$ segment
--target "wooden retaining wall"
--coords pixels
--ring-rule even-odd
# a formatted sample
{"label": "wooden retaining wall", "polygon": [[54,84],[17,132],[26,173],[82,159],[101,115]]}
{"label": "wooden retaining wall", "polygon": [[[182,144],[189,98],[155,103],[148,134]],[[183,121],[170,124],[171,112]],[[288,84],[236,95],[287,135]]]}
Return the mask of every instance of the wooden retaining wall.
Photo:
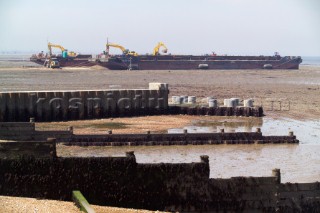
{"label": "wooden retaining wall", "polygon": [[218,133],[186,133],[188,132],[180,134],[152,134],[148,133],[144,134],[118,134],[96,135],[73,135],[68,141],[62,140],[65,145],[69,145],[88,146],[92,145],[95,146],[139,146],[144,145],[148,146],[157,145],[202,145],[209,144],[213,145],[224,144],[265,144],[269,143],[274,144],[284,144],[282,143],[295,144],[300,142],[297,140],[295,135],[291,132],[286,136],[263,136],[261,132],[256,132]]}
{"label": "wooden retaining wall", "polygon": [[79,135],[73,134],[73,128],[67,131],[36,131],[34,122],[15,123],[13,122],[0,122],[0,140],[27,141],[36,141],[45,140],[48,138],[55,138],[59,142],[63,142],[67,145],[73,145],[86,146],[90,145],[103,146],[131,146],[148,145],[146,146],[155,145],[186,145],[190,144],[192,145],[215,144],[264,144],[268,143],[277,144],[288,143],[290,144],[299,143],[292,131],[286,136],[263,136],[259,128],[257,128],[256,132],[241,132],[227,133],[222,129],[220,133],[188,133],[185,129],[183,133],[150,133],[150,131],[144,134],[112,134],[112,130],[104,134]]}
{"label": "wooden retaining wall", "polygon": [[25,157],[46,158],[53,158],[57,157],[56,150],[56,140],[54,139],[50,139],[47,141],[41,141],[13,142],[1,142],[0,145],[0,159],[19,159]]}
{"label": "wooden retaining wall", "polygon": [[90,204],[95,204],[140,209],[144,209],[177,212],[320,212],[320,182],[310,183],[281,183],[281,174],[279,169],[274,169],[269,177],[235,177],[227,179],[209,179],[209,156],[200,156],[201,161],[193,163],[171,163],[143,164],[137,163],[133,152],[127,152],[125,157],[67,157],[45,158],[25,157],[10,159],[0,158],[0,195],[32,197],[48,199],[70,200],[72,191],[76,189],[81,191]]}
{"label": "wooden retaining wall", "polygon": [[145,115],[156,113],[163,113],[168,107],[168,85],[163,83],[149,83],[149,89],[96,90],[80,91],[67,91],[15,92],[0,92],[0,122],[24,122],[29,121],[30,117],[35,118],[35,121],[55,121],[72,120],[87,119],[102,118],[116,116]]}

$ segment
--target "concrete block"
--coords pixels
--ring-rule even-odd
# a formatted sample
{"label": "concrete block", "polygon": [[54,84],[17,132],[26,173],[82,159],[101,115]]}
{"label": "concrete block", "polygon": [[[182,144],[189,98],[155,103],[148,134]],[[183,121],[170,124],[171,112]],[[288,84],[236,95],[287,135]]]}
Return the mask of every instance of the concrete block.
{"label": "concrete block", "polygon": [[196,96],[189,96],[188,99],[188,103],[191,104],[195,104],[196,102]]}
{"label": "concrete block", "polygon": [[152,90],[168,90],[168,84],[166,83],[160,83],[153,82],[149,83],[149,89]]}
{"label": "concrete block", "polygon": [[218,107],[218,104],[216,99],[209,99],[208,101],[209,107],[213,107],[214,108]]}
{"label": "concrete block", "polygon": [[253,107],[253,101],[254,103],[253,99],[247,99],[243,101],[243,106],[246,107]]}

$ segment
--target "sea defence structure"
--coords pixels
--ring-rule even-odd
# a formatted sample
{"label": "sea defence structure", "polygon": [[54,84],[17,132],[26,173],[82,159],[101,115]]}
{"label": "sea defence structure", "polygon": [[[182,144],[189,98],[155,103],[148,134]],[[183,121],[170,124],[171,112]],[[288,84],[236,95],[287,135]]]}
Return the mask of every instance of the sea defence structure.
{"label": "sea defence structure", "polygon": [[69,127],[68,130],[62,131],[36,131],[34,122],[0,122],[0,140],[23,141],[38,141],[45,140],[48,138],[55,138],[56,142],[61,142],[66,145],[89,146],[136,146],[175,145],[202,145],[206,144],[210,145],[229,144],[297,144],[299,141],[291,130],[287,136],[264,136],[258,127],[255,132],[238,132],[228,133],[221,129],[219,133],[188,133],[186,129],[183,133],[178,134],[176,133],[152,133],[149,131],[143,134],[112,134],[112,131],[110,130],[104,134],[73,134],[73,127]]}
{"label": "sea defence structure", "polygon": [[28,121],[31,116],[37,121],[56,121],[71,120],[88,119],[121,116],[133,116],[155,114],[163,114],[168,107],[168,84],[162,83],[149,83],[149,89],[118,89],[77,91],[45,91],[23,92],[4,92],[0,93],[0,121],[5,122],[21,122]]}
{"label": "sea defence structure", "polygon": [[195,104],[187,105],[168,105],[168,99],[169,89],[167,83],[149,83],[149,89],[122,89],[67,91],[33,91],[11,92],[0,92],[0,122],[26,122],[32,117],[38,122],[95,119],[113,117],[122,117],[152,115],[174,115],[178,114],[195,115],[230,116],[252,116],[259,117],[263,116],[263,110],[261,106],[254,107],[253,105],[247,106],[241,106],[237,104],[220,106],[216,104],[207,106],[200,106]]}
{"label": "sea defence structure", "polygon": [[250,116],[257,117],[261,117],[264,115],[263,112],[263,107],[259,106],[255,107],[247,107],[239,106],[233,107],[219,106],[215,107],[201,106],[186,106],[184,105],[180,106],[172,105],[174,106],[169,106],[169,107],[166,114],[177,115],[175,114],[190,115],[197,115],[218,116],[244,116],[248,117]]}
{"label": "sea defence structure", "polygon": [[[278,168],[270,171],[270,176],[264,177],[234,177],[227,179],[209,178],[210,173],[216,172],[210,170],[208,156],[200,156],[200,162],[190,163],[161,163],[153,164],[136,162],[136,158],[134,152],[127,152],[125,157],[57,157],[56,152],[55,141],[51,138],[49,141],[35,142],[12,142],[0,143],[0,195],[31,197],[62,200],[71,200],[71,192],[79,189],[91,204],[114,206],[140,209],[159,210],[177,212],[320,212],[320,182],[308,183],[281,183],[281,173]],[[30,151],[21,153],[16,151],[27,143]]]}

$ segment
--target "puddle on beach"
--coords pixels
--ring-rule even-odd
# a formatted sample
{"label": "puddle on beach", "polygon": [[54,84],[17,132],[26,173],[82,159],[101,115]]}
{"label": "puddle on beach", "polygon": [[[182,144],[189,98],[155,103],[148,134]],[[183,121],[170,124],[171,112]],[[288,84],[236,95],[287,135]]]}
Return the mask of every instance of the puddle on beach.
{"label": "puddle on beach", "polygon": [[237,120],[230,118],[225,119],[213,120],[196,120],[192,122],[192,125],[183,128],[177,129],[169,129],[167,133],[183,133],[184,128],[190,133],[211,133],[220,132],[220,129],[224,129],[225,132],[253,132],[259,127],[264,135],[287,135],[292,130],[300,141],[300,144],[316,144],[320,145],[320,121],[301,121],[292,119],[284,118],[277,120],[270,118],[259,118],[251,119],[247,121],[245,119]]}
{"label": "puddle on beach", "polygon": [[[255,128],[260,127],[264,135],[286,135],[290,131],[294,131],[300,141],[300,145],[294,144],[279,144],[275,145],[269,144],[264,145],[260,144],[252,145],[225,145],[173,146],[160,146],[112,147],[79,147],[75,146],[71,147],[58,145],[58,154],[65,156],[93,156],[97,157],[116,156],[124,156],[126,151],[134,151],[138,163],[181,163],[200,162],[200,155],[208,155],[210,162],[210,178],[228,178],[238,176],[270,176],[273,168],[281,168],[281,178],[283,183],[288,182],[311,182],[320,181],[320,121],[300,121],[289,119],[276,120],[268,118],[261,118],[248,121],[244,118],[235,122],[234,118],[225,119],[211,120],[196,120],[191,125],[185,128],[190,132],[217,132],[221,127],[230,132],[251,131],[255,131]],[[169,132],[182,132],[184,129],[170,129]]]}
{"label": "puddle on beach", "polygon": [[255,130],[255,128],[263,126],[263,122],[262,118],[255,118],[248,120],[244,118],[240,119],[230,118],[225,117],[227,118],[221,119],[220,118],[209,120],[193,120],[191,124],[191,125],[181,128],[168,129],[168,133],[182,133],[185,129],[190,133],[213,133],[220,132],[221,129],[224,129],[225,132],[251,132]]}
{"label": "puddle on beach", "polygon": [[112,89],[117,89],[121,88],[121,85],[109,85],[109,88]]}
{"label": "puddle on beach", "polygon": [[272,169],[277,168],[281,168],[281,179],[283,183],[288,182],[311,182],[320,181],[320,156],[319,158],[320,149],[320,145],[258,145],[204,145],[194,146],[190,145],[184,146],[153,146],[117,147],[88,147],[68,146],[58,145],[57,150],[59,155],[80,157],[85,156],[103,157],[112,156],[125,156],[125,151],[134,151],[138,163],[183,163],[200,162],[200,155],[208,155],[210,163],[210,178],[227,178],[239,176],[271,176]]}

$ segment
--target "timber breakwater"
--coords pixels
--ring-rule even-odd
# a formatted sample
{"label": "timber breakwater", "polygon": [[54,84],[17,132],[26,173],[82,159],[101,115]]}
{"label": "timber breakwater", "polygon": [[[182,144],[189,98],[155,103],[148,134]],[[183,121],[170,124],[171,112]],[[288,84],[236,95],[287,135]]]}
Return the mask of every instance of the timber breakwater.
{"label": "timber breakwater", "polygon": [[[71,192],[76,189],[81,191],[91,204],[125,207],[130,208],[171,211],[176,212],[219,212],[223,211],[234,212],[244,212],[248,211],[259,212],[320,212],[320,186],[319,182],[309,183],[281,183],[281,172],[278,168],[270,171],[270,176],[262,177],[234,177],[227,179],[209,178],[210,169],[208,156],[200,156],[200,162],[170,164],[172,163],[148,164],[137,163],[134,152],[127,152],[125,157],[70,157],[66,158],[57,156],[54,139],[47,142],[21,142],[1,143],[0,156],[0,194],[3,195],[32,197],[63,200],[71,200]],[[29,152],[20,153],[16,150],[22,146],[29,147]]]}
{"label": "timber breakwater", "polygon": [[263,111],[262,107],[231,105],[209,107],[211,106],[197,106],[199,105],[179,106],[175,105],[169,106],[168,101],[169,88],[167,83],[149,83],[149,89],[129,89],[89,90],[57,91],[32,91],[10,92],[0,92],[0,122],[26,122],[32,117],[38,122],[77,120],[106,118],[111,117],[127,117],[132,116],[155,115],[185,114],[190,115],[243,116],[254,116],[259,117],[263,116]]}
{"label": "timber breakwater", "polygon": [[45,140],[48,138],[55,138],[56,142],[61,142],[66,145],[89,146],[136,146],[175,145],[202,145],[209,144],[213,145],[226,144],[297,144],[299,141],[291,130],[287,136],[264,136],[259,128],[257,128],[256,132],[245,132],[225,133],[223,128],[220,133],[188,133],[186,129],[183,134],[171,133],[173,134],[167,133],[164,134],[160,133],[152,133],[148,131],[144,134],[112,134],[111,129],[105,134],[73,134],[73,127],[69,127],[69,129],[65,131],[35,131],[35,123],[31,122],[31,123],[0,122],[1,131],[0,132],[0,139],[4,140],[27,141],[34,141]]}

